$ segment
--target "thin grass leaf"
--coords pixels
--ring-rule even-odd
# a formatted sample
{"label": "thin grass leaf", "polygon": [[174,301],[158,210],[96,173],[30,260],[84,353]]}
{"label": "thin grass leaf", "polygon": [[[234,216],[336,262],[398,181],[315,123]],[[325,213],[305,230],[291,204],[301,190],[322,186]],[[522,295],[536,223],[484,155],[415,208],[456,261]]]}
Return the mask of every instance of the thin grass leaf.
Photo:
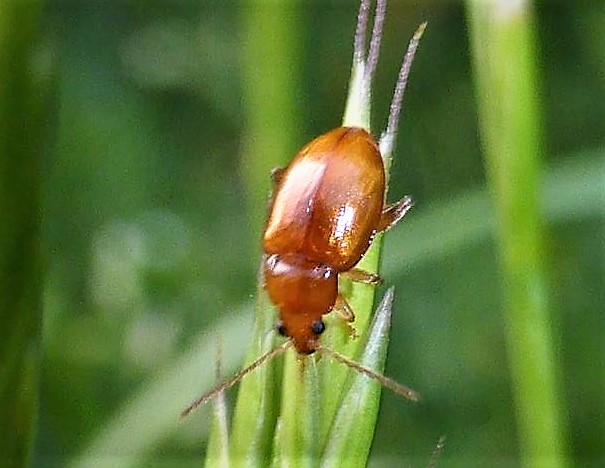
{"label": "thin grass leaf", "polygon": [[231,467],[229,452],[229,436],[227,420],[228,414],[225,395],[221,392],[213,402],[213,420],[207,446],[207,451],[204,467],[209,468],[216,466],[227,468]]}
{"label": "thin grass leaf", "polygon": [[[365,466],[372,441],[380,402],[381,386],[378,382],[360,373],[350,372],[347,386],[348,390],[344,395],[332,426],[325,451],[322,458],[322,466],[328,468]],[[379,373],[383,372],[387,354],[394,288],[390,287],[378,307],[370,328],[368,338],[357,361],[361,364]]]}
{"label": "thin grass leaf", "polygon": [[[230,468],[229,455],[229,438],[227,417],[227,408],[225,395],[222,391],[212,402],[213,408],[213,420],[207,447],[207,451],[205,463],[205,468],[210,468],[214,466],[219,466],[223,468]],[[222,345],[217,352],[216,363],[217,361],[216,372],[217,382],[220,382],[221,378]]]}
{"label": "thin grass leaf", "polygon": [[[295,468],[311,468],[317,465],[317,461],[319,457],[318,434],[319,411],[318,374],[315,357],[302,357],[292,348],[285,357],[284,377],[282,387],[282,405],[278,425],[279,429],[276,433],[273,466],[279,466]],[[296,374],[296,378],[290,377]]]}
{"label": "thin grass leaf", "polygon": [[[262,2],[258,4],[244,6],[242,20],[244,43],[243,63],[244,83],[243,93],[246,106],[246,133],[245,146],[242,156],[242,175],[247,188],[247,201],[253,245],[258,246],[267,206],[267,195],[270,185],[270,171],[276,167],[284,165],[297,145],[301,127],[297,119],[300,114],[297,96],[292,90],[300,89],[298,68],[301,62],[301,43],[296,40],[299,23],[292,9],[299,8],[292,2]],[[267,466],[272,458],[272,446],[279,405],[279,383],[275,372],[280,366],[278,360],[273,360],[245,378],[240,387],[231,430],[231,457],[233,466]],[[247,351],[247,362],[251,362],[274,345],[275,310],[268,300],[263,289],[262,278],[259,277],[257,292],[258,299],[253,343]],[[251,256],[252,261],[257,263],[260,252],[255,249]],[[257,31],[271,31],[259,36]]]}
{"label": "thin grass leaf", "polygon": [[[248,375],[240,383],[231,432],[230,451],[232,466],[266,466],[271,458],[273,434],[277,418],[279,406],[278,385],[278,361],[273,358]],[[245,366],[275,347],[275,331],[274,333],[275,312],[266,295],[262,290],[258,294],[252,343],[248,350]]]}

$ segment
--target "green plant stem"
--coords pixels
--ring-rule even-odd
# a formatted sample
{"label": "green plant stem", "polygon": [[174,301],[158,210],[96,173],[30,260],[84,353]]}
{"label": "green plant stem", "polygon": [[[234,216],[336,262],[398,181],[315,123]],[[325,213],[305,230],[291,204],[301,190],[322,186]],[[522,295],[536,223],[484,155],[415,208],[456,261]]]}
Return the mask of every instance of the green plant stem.
{"label": "green plant stem", "polygon": [[40,116],[41,108],[30,68],[32,42],[35,35],[39,11],[39,3],[31,1],[7,0],[0,3],[0,395],[0,462],[13,466],[25,466],[29,464],[36,428],[42,315],[41,310],[40,213],[40,137],[44,129]]}
{"label": "green plant stem", "polygon": [[[375,287],[367,284],[357,283],[341,278],[339,282],[339,289],[355,313],[355,321],[353,326],[358,339],[351,339],[350,330],[343,326],[342,319],[330,313],[325,320],[328,331],[322,339],[324,344],[352,358],[356,357],[360,352],[366,338],[373,310]],[[320,364],[322,378],[322,402],[321,435],[320,440],[326,441],[335,417],[342,402],[343,394],[337,390],[343,388],[351,370],[340,364],[325,358]],[[364,93],[365,84],[364,79],[365,63],[354,62],[352,67],[347,100],[344,112],[342,126],[358,126],[370,131],[371,94]],[[377,273],[380,254],[380,247],[382,235],[378,234],[370,247],[357,266],[368,272]],[[380,398],[379,393],[376,398]]]}
{"label": "green plant stem", "polygon": [[[262,366],[257,370],[249,374],[240,382],[230,435],[230,454],[232,466],[266,466],[271,459],[273,433],[279,409],[277,387],[277,361],[273,359]],[[275,347],[274,336],[271,330],[274,326],[275,314],[265,294],[259,290],[256,304],[253,340],[247,351],[246,361],[247,365]]]}
{"label": "green plant stem", "polygon": [[472,47],[476,76],[480,122],[485,150],[487,172],[497,214],[497,239],[503,288],[509,362],[515,400],[523,465],[557,467],[566,465],[564,428],[561,419],[560,390],[557,383],[553,333],[550,316],[543,226],[539,203],[539,177],[541,169],[542,144],[535,41],[531,10],[527,2],[490,1],[468,0],[468,8]]}
{"label": "green plant stem", "polygon": [[[247,189],[247,204],[252,241],[255,248],[250,257],[257,268],[260,255],[260,240],[263,221],[267,213],[267,195],[270,190],[270,173],[273,168],[285,165],[291,158],[301,140],[300,124],[296,118],[300,113],[297,96],[294,90],[301,89],[298,82],[301,51],[297,30],[300,26],[299,15],[292,12],[301,8],[293,2],[258,2],[242,8],[242,26],[244,42],[242,53],[243,87],[246,137],[241,162],[241,173]],[[277,362],[268,362],[241,382],[230,435],[231,457],[232,466],[266,466],[271,459],[273,433],[279,408],[278,383],[276,377]],[[247,364],[274,347],[274,335],[275,311],[259,283],[253,342],[247,352]]]}
{"label": "green plant stem", "polygon": [[[273,2],[263,0],[245,5],[242,11],[243,44],[241,57],[244,109],[244,121],[245,135],[241,163],[241,175],[246,185],[247,204],[252,238],[255,246],[260,246],[261,231],[267,212],[267,195],[270,190],[270,173],[273,168],[285,166],[300,146],[303,126],[299,101],[302,87],[300,82],[302,57],[301,24],[301,5],[293,1]],[[252,256],[255,267],[258,263],[258,248]]]}
{"label": "green plant stem", "polygon": [[[224,468],[229,468],[230,464],[229,459],[229,443],[227,406],[225,392],[218,394],[212,403],[213,409],[213,418],[206,454],[205,467],[210,468],[216,466],[220,466]],[[216,359],[217,359],[217,366],[216,371],[217,383],[220,383],[222,376],[221,372],[222,360],[222,346],[219,341]]]}
{"label": "green plant stem", "polygon": [[[355,371],[349,371],[347,391],[342,398],[338,408],[322,459],[321,466],[326,467],[344,467],[349,468],[357,466],[361,467],[366,466],[376,424],[380,402],[381,388],[380,384]],[[394,289],[391,287],[386,293],[373,318],[370,328],[368,338],[362,353],[358,357],[358,362],[365,366],[382,372],[386,361],[391,320]]]}
{"label": "green plant stem", "polygon": [[285,358],[284,373],[282,388],[282,405],[280,413],[280,423],[276,432],[274,456],[274,466],[282,466],[308,468],[316,466],[320,454],[319,435],[317,430],[321,403],[317,392],[318,384],[318,369],[316,359],[300,356],[294,349],[290,349]]}

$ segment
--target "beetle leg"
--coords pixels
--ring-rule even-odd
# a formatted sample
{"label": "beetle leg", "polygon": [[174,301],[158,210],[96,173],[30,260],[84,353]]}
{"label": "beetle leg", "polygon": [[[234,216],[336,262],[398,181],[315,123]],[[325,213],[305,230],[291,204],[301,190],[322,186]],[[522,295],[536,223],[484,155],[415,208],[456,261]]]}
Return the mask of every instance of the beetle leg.
{"label": "beetle leg", "polygon": [[335,305],[333,309],[340,317],[343,321],[341,322],[346,328],[351,338],[356,339],[358,336],[357,330],[352,326],[352,322],[355,320],[355,316],[353,310],[348,303],[344,297],[340,293],[337,296]]}
{"label": "beetle leg", "polygon": [[270,175],[273,185],[274,189],[275,188],[279,187],[285,171],[285,169],[281,167],[276,167],[271,170],[271,174]]}
{"label": "beetle leg", "polygon": [[412,197],[406,196],[398,202],[390,205],[383,211],[377,230],[379,232],[386,231],[392,227],[403,218],[413,205]]}
{"label": "beetle leg", "polygon": [[379,284],[382,280],[380,276],[376,274],[357,268],[354,268],[345,272],[341,273],[341,275],[346,277],[355,282],[358,282],[366,284],[370,284],[374,285]]}
{"label": "beetle leg", "polygon": [[355,316],[353,310],[344,297],[339,293],[337,296],[334,308],[333,310],[335,310],[345,322],[351,323],[355,320]]}

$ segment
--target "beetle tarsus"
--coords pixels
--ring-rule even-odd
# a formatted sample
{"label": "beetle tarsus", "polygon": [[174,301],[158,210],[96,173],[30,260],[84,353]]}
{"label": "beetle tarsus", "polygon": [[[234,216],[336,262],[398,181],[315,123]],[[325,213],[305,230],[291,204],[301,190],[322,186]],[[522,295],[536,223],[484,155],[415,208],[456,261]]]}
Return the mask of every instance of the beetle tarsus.
{"label": "beetle tarsus", "polygon": [[343,320],[344,321],[350,323],[354,322],[355,318],[355,315],[353,310],[344,297],[339,293],[336,298],[334,309]]}
{"label": "beetle tarsus", "polygon": [[378,229],[379,232],[383,232],[391,228],[398,223],[413,206],[413,201],[411,197],[406,196],[398,202],[388,206],[383,212],[380,221]]}
{"label": "beetle tarsus", "polygon": [[359,268],[354,268],[340,274],[348,278],[352,281],[367,284],[376,285],[382,283],[382,278],[377,274],[366,271]]}

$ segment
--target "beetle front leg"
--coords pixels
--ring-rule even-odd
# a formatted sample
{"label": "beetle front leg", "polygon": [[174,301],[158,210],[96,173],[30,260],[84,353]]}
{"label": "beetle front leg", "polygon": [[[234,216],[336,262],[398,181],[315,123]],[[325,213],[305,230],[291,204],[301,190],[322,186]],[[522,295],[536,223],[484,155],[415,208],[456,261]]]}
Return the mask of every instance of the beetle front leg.
{"label": "beetle front leg", "polygon": [[354,314],[353,310],[344,297],[339,293],[337,296],[335,304],[333,310],[338,313],[338,314],[344,321],[349,323],[354,322],[355,318],[355,314]]}
{"label": "beetle front leg", "polygon": [[402,200],[386,207],[381,216],[377,231],[382,232],[388,230],[400,221],[411,208],[413,205],[413,201],[411,197],[405,196]]}
{"label": "beetle front leg", "polygon": [[340,317],[343,321],[343,325],[345,325],[349,334],[351,338],[357,338],[358,336],[357,330],[350,324],[355,321],[355,316],[353,310],[344,297],[339,293],[337,296],[334,308],[333,309]]}

